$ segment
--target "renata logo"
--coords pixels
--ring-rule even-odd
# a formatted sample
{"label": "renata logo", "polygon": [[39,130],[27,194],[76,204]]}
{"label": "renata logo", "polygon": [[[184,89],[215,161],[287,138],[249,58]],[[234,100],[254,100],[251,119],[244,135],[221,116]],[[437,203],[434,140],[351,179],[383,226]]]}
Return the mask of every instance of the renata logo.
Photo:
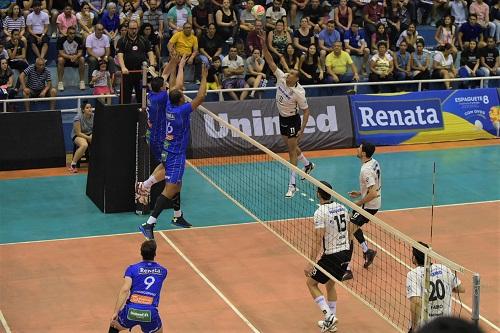
{"label": "renata logo", "polygon": [[361,133],[408,132],[434,130],[443,128],[443,121],[442,117],[441,104],[439,99],[428,99],[430,100],[408,101],[371,101],[355,102],[354,105],[356,111],[355,114],[359,131]]}
{"label": "renata logo", "polygon": [[[252,110],[252,118],[229,118],[228,113],[220,113],[218,116],[237,128],[247,135],[253,137],[280,135],[279,117],[278,115],[270,117],[263,117],[261,110]],[[304,131],[305,134],[315,133],[317,130],[321,132],[338,132],[336,110],[335,106],[326,106],[326,113],[321,113],[317,115],[310,115],[308,122]],[[215,138],[224,138],[230,133],[229,129],[219,126],[217,122],[209,115],[204,115],[205,130],[210,137]],[[233,138],[238,134],[232,133]]]}
{"label": "renata logo", "polygon": [[162,273],[161,270],[162,269],[156,268],[151,269],[145,268],[140,268],[139,273],[140,274],[158,274],[158,275]]}

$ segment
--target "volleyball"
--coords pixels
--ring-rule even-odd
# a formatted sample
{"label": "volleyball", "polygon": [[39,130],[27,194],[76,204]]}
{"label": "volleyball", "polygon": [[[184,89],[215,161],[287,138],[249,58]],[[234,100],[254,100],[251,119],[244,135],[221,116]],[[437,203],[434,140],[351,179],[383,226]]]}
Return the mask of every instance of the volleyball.
{"label": "volleyball", "polygon": [[259,20],[263,18],[265,14],[265,9],[263,6],[259,5],[255,5],[252,9],[251,11],[254,17]]}

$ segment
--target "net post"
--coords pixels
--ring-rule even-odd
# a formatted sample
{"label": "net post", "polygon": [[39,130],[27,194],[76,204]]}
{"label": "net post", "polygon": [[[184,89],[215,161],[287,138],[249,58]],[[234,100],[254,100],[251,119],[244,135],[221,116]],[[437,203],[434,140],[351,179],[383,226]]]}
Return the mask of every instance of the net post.
{"label": "net post", "polygon": [[480,302],[480,276],[478,273],[474,273],[472,277],[472,308],[471,319],[473,323],[477,326],[479,325],[479,320],[480,312],[479,308]]}

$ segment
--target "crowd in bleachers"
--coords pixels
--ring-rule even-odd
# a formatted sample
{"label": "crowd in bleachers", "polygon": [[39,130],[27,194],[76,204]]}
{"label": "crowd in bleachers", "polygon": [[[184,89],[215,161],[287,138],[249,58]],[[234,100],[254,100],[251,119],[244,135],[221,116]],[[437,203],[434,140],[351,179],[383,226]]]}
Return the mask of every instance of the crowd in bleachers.
{"label": "crowd in bleachers", "polygon": [[[120,0],[116,3],[105,0],[92,0],[88,2],[76,0],[0,0],[0,56],[2,60],[0,68],[0,94],[3,98],[56,96],[58,90],[63,92],[65,68],[74,66],[79,72],[79,88],[83,90],[90,86],[98,94],[112,92],[115,85],[115,74],[126,67],[118,56],[119,41],[126,36],[130,22],[137,22],[139,39],[147,41],[145,53],[152,50],[155,64],[161,65],[173,52],[187,56],[186,66],[192,68],[191,80],[196,81],[202,62],[210,67],[209,84],[210,89],[223,89],[266,86],[271,78],[262,55],[261,33],[265,34],[265,40],[274,60],[285,72],[294,69],[299,70],[301,84],[314,84],[358,81],[365,78],[374,82],[398,80],[500,75],[500,65],[498,47],[500,40],[500,0],[381,0],[242,0]],[[51,47],[57,48],[57,80],[51,77],[45,61]],[[437,26],[434,40],[425,40],[418,30],[423,25]],[[235,99],[251,98],[256,95],[253,91],[229,95]],[[257,17],[251,10],[257,4],[266,8],[264,17]],[[13,80],[13,68],[20,73],[19,80]],[[445,82],[446,89],[452,87],[451,82]],[[86,63],[88,67],[87,78],[85,71]],[[51,44],[50,38],[58,40]]]}

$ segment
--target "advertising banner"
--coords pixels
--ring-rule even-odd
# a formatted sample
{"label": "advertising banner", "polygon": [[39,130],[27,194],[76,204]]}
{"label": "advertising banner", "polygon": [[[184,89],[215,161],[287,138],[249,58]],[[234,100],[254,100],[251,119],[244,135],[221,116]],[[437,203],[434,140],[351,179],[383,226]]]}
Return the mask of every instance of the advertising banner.
{"label": "advertising banner", "polygon": [[485,89],[456,90],[452,91],[428,91],[397,94],[371,95],[356,95],[350,96],[356,142],[358,144],[365,140],[381,145],[392,145],[467,140],[498,137],[500,124],[499,113],[499,95],[496,89]]}
{"label": "advertising banner", "polygon": [[[337,148],[352,147],[353,141],[352,122],[348,98],[344,96],[337,96],[333,97],[318,97],[308,98],[310,116],[302,138],[299,146],[305,151]],[[243,132],[274,152],[285,152],[286,148],[280,133],[278,111],[274,99],[235,101],[203,103],[205,107]],[[249,145],[228,129],[219,125],[212,117],[202,112],[193,112],[191,123],[191,152],[193,158],[249,154],[260,153],[258,149]]]}

